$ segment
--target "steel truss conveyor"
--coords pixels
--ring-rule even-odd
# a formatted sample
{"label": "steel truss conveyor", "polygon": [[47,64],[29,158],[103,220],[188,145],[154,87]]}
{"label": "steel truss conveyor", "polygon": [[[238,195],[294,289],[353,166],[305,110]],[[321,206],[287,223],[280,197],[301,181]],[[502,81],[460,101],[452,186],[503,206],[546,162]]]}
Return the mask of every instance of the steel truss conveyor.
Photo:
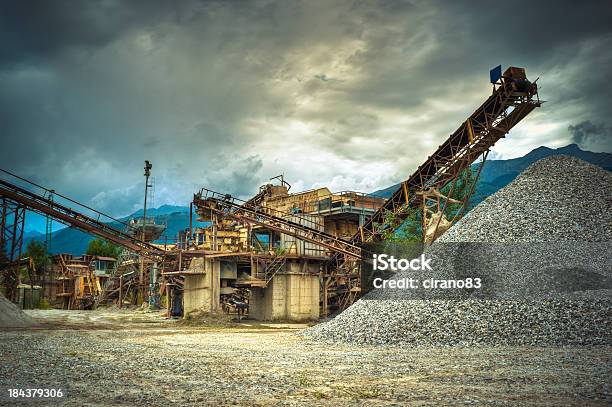
{"label": "steel truss conveyor", "polygon": [[[327,265],[327,277],[324,283],[324,298],[335,297],[340,310],[351,304],[358,296],[361,291],[360,273],[356,261],[361,259],[362,244],[382,239],[384,231],[398,227],[409,216],[410,208],[418,207],[422,203],[425,191],[439,191],[445,186],[456,181],[462,172],[480,157],[485,158],[490,148],[533,110],[541,105],[536,84],[526,78],[524,69],[511,67],[492,81],[494,86],[492,95],[441,145],[392,195],[366,222],[352,238],[347,241],[322,232],[312,227],[290,221],[284,215],[276,213],[272,214],[260,206],[262,192],[248,202],[240,202],[230,196],[203,189],[194,196],[194,203],[200,212],[204,211],[231,218],[239,222],[260,225],[324,247],[334,252]],[[393,224],[387,224],[390,212]]]}
{"label": "steel truss conveyor", "polygon": [[[408,208],[418,206],[422,200],[419,194],[429,189],[440,190],[491,148],[499,139],[504,137],[519,122],[542,103],[539,99],[536,83],[527,80],[524,69],[511,67],[501,76],[495,79],[493,93],[441,146],[405,181],[401,185],[386,202],[363,226],[349,241],[356,245],[382,239],[381,233],[388,227],[399,226],[408,215]],[[385,220],[389,211],[398,225],[386,225]]]}
{"label": "steel truss conveyor", "polygon": [[[325,247],[334,253],[328,262],[326,277],[323,283],[323,303],[326,308],[329,299],[341,309],[349,305],[358,297],[361,291],[361,278],[358,263],[362,254],[362,244],[382,239],[383,232],[398,227],[409,216],[411,208],[415,208],[422,204],[428,192],[438,193],[445,186],[452,182],[453,187],[461,173],[480,157],[484,158],[492,146],[533,110],[541,105],[536,84],[527,80],[524,69],[511,67],[502,76],[500,68],[497,77],[492,79],[494,86],[492,95],[420,166],[366,222],[349,241],[334,237],[319,230],[316,226],[294,222],[286,214],[273,213],[259,205],[263,194],[259,194],[250,201],[240,202],[230,196],[203,189],[194,196],[194,203],[200,214],[208,213],[230,218],[244,224],[256,224]],[[390,217],[393,224],[388,224]]]}
{"label": "steel truss conveyor", "polygon": [[[502,138],[518,123],[537,107],[541,106],[536,83],[531,83],[526,77],[524,69],[513,67],[507,69],[502,76],[500,67],[499,77],[492,78],[493,94],[453,133],[449,137],[408,179],[404,181],[386,202],[372,215],[349,241],[360,248],[363,244],[382,240],[384,231],[394,230],[402,224],[410,214],[410,209],[425,203],[424,198],[428,191],[438,192],[444,187],[452,183],[451,193],[460,174],[480,157],[484,160],[489,150],[498,140]],[[334,253],[328,264],[329,273],[332,277],[325,287],[326,292],[335,293],[339,299],[337,306],[342,310],[356,300],[362,291],[361,273],[357,264],[340,253]],[[437,234],[434,228],[433,240]]]}
{"label": "steel truss conveyor", "polygon": [[[0,196],[10,200],[27,209],[40,214],[52,217],[60,222],[88,233],[93,234],[149,258],[158,258],[164,255],[164,250],[143,241],[127,233],[117,229],[99,220],[101,216],[126,227],[126,224],[118,220],[56,193],[3,170],[3,173],[10,175],[29,185],[46,191],[49,196],[43,196],[25,189],[5,180],[0,179]],[[98,219],[92,217],[59,203],[51,198],[51,194],[61,197],[96,214]]]}

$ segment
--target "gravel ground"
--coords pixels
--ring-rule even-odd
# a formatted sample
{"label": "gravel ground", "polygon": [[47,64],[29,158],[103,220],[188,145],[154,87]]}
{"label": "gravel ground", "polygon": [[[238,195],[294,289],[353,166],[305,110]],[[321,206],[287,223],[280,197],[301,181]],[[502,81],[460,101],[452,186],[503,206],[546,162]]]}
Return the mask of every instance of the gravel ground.
{"label": "gravel ground", "polygon": [[342,313],[333,320],[308,329],[303,333],[306,337],[327,342],[344,342],[360,344],[398,344],[408,346],[443,346],[524,345],[546,346],[555,345],[612,345],[612,302],[599,300],[571,300],[514,301],[506,300],[396,300],[390,301],[362,300]]}
{"label": "gravel ground", "polygon": [[[245,324],[238,327],[196,327],[163,320],[160,315],[129,312],[46,311],[32,314],[44,324],[39,329],[4,330],[0,332],[0,388],[25,386],[48,387],[54,385],[68,387],[68,396],[61,404],[71,406],[109,405],[150,406],[161,405],[495,405],[608,405],[612,402],[611,387],[612,346],[550,347],[509,346],[439,347],[358,346],[343,344],[328,345],[306,340],[295,334],[296,330],[265,325]],[[0,405],[15,405],[4,398],[0,398]]]}
{"label": "gravel ground", "polygon": [[373,344],[442,345],[466,345],[482,343],[493,345],[612,344],[612,189],[612,173],[572,157],[556,156],[538,161],[529,167],[511,183],[481,203],[430,246],[424,256],[431,259],[432,271],[395,273],[391,280],[411,278],[422,282],[429,278],[440,280],[480,279],[482,288],[443,289],[375,289],[331,321],[316,326],[305,331],[305,337],[328,342],[335,341]]}

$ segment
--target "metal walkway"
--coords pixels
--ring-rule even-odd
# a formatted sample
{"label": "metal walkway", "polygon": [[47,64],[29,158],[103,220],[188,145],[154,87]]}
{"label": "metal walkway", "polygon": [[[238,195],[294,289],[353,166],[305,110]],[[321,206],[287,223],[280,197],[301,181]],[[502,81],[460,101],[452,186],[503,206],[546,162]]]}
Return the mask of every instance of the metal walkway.
{"label": "metal walkway", "polygon": [[[88,233],[98,236],[146,257],[158,257],[164,255],[164,250],[143,241],[125,232],[108,225],[100,219],[119,224],[123,227],[130,228],[128,224],[48,189],[4,170],[0,170],[4,178],[8,176],[15,178],[19,183],[27,185],[31,189],[37,188],[44,190],[44,196],[26,189],[4,179],[0,179],[0,196],[10,200],[34,212],[52,217],[62,223]],[[58,197],[62,198],[68,202],[80,207],[79,211],[73,209],[58,202]],[[96,218],[84,214],[85,211],[93,213]]]}

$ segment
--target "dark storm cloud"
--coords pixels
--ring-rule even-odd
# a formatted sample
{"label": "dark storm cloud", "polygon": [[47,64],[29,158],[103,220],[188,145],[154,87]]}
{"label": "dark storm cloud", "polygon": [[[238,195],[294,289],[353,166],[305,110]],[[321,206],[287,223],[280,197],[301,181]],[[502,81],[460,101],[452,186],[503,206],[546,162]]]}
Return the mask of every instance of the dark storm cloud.
{"label": "dark storm cloud", "polygon": [[601,146],[604,151],[612,151],[612,127],[608,126],[594,124],[590,121],[587,120],[567,127],[572,136],[572,141],[581,146],[588,146],[590,145]]}
{"label": "dark storm cloud", "polygon": [[597,135],[609,134],[612,103],[608,87],[612,63],[611,7],[605,2],[481,2],[384,1],[380,2],[346,1],[273,2],[55,1],[3,2],[0,17],[0,165],[117,215],[138,207],[142,198],[142,163],[145,158],[153,161],[158,203],[186,203],[197,188],[204,186],[244,197],[257,191],[259,183],[283,172],[297,189],[328,185],[335,189],[374,190],[402,180],[490,93],[488,70],[497,64],[526,66],[529,77],[540,76],[541,95],[548,102],[495,147],[499,156],[516,156],[540,145],[558,146],[579,139],[583,148],[610,149]]}
{"label": "dark storm cloud", "polygon": [[41,0],[19,1],[3,0],[0,16],[0,64],[5,65],[44,63],[46,59],[57,57],[64,52],[93,50],[105,46],[114,40],[121,37],[131,30],[151,27],[163,20],[177,15],[172,2],[135,0],[128,3],[117,1],[83,1],[77,2],[64,0],[50,1]]}

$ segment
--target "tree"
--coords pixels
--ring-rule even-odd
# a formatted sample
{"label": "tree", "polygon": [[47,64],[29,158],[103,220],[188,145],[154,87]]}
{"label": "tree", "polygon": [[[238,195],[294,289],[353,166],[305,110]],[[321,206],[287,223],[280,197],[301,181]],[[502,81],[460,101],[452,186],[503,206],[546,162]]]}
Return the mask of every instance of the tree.
{"label": "tree", "polygon": [[36,240],[30,240],[27,245],[26,250],[26,255],[31,258],[36,269],[37,273],[41,273],[50,263],[50,259],[46,246],[43,242]]}
{"label": "tree", "polygon": [[[456,182],[450,198],[460,201],[467,200],[464,209],[457,218],[457,220],[467,213],[472,208],[472,204],[470,204],[469,199],[471,198],[470,194],[473,185],[476,180],[476,174],[470,165],[460,173]],[[452,219],[460,210],[463,205],[461,204],[448,202],[445,211],[447,218]],[[442,194],[447,195],[451,192],[452,182],[451,182],[441,189]],[[479,164],[483,165],[484,163]]]}
{"label": "tree", "polygon": [[[25,272],[29,280],[31,286],[32,288],[37,280],[38,282],[47,269],[50,263],[50,257],[47,251],[47,247],[43,242],[36,240],[30,240],[27,245],[25,254],[29,257],[30,261],[26,267]],[[21,273],[23,274],[24,270],[22,268]]]}
{"label": "tree", "polygon": [[[421,206],[405,208],[407,215],[402,221],[390,211],[387,211],[382,225],[377,225],[384,240],[389,241],[406,242],[410,243],[417,242],[422,242],[423,238],[422,225],[422,220],[423,212]],[[461,210],[463,204],[448,202],[444,211],[446,218],[450,220],[457,216],[457,221],[470,210],[472,206],[469,202],[470,194],[473,185],[476,180],[476,174],[469,165],[459,175],[453,189],[451,182],[442,188],[440,192],[447,197],[450,193],[450,198],[462,202],[466,200],[465,208]]]}
{"label": "tree", "polygon": [[402,221],[390,211],[385,211],[384,224],[383,229],[381,233],[383,240],[387,241],[410,242],[420,242],[422,239],[422,231],[421,212],[419,207],[415,208],[405,208],[407,211],[407,217]]}
{"label": "tree", "polygon": [[95,239],[90,241],[88,245],[87,252],[88,255],[109,257],[118,258],[120,253],[120,247],[106,240],[102,239]]}

